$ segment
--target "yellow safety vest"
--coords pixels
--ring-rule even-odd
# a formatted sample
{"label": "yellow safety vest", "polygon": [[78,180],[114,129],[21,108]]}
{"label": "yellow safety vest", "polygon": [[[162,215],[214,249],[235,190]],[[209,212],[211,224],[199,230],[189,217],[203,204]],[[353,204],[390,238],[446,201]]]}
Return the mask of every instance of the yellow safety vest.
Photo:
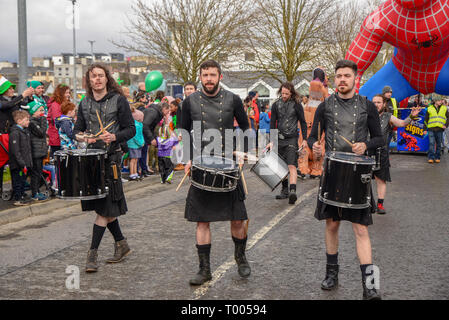
{"label": "yellow safety vest", "polygon": [[395,98],[391,98],[391,100],[393,108],[393,114],[396,118],[398,117],[398,113],[397,102]]}
{"label": "yellow safety vest", "polygon": [[434,127],[443,128],[447,121],[446,112],[447,114],[447,107],[443,105],[440,108],[439,112],[437,113],[436,107],[432,105],[430,106],[429,106],[427,111],[429,114],[429,118],[427,126],[429,128],[436,128]]}

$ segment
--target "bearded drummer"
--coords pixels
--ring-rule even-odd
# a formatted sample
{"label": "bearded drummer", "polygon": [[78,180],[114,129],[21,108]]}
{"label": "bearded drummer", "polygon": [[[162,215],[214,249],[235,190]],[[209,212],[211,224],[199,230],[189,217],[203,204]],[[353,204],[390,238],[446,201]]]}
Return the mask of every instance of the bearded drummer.
{"label": "bearded drummer", "polygon": [[[86,272],[96,272],[98,268],[97,251],[106,228],[111,232],[115,241],[115,248],[114,255],[105,262],[110,263],[121,262],[130,251],[129,246],[121,231],[118,217],[128,212],[120,175],[121,151],[120,144],[132,139],[136,132],[134,122],[128,102],[121,88],[112,77],[108,68],[99,62],[91,65],[86,73],[87,94],[80,104],[74,130],[78,140],[88,142],[88,149],[101,149],[107,151],[107,157],[105,161],[105,181],[109,190],[105,198],[90,200],[81,200],[81,206],[83,211],[95,210],[97,214],[93,229],[91,245],[87,255]],[[90,133],[90,138],[88,138],[79,133]],[[97,137],[91,138],[97,133]]]}
{"label": "bearded drummer", "polygon": [[[374,150],[383,145],[383,141],[378,112],[374,104],[365,97],[356,94],[355,80],[357,75],[357,66],[354,62],[347,60],[340,60],[337,64],[335,70],[335,83],[338,93],[333,94],[317,107],[311,133],[308,139],[308,144],[316,156],[320,156],[322,151],[318,135],[318,127],[325,133],[325,151],[351,152],[361,156],[368,150]],[[323,290],[331,290],[337,288],[339,267],[338,262],[338,234],[341,220],[351,221],[355,237],[358,257],[362,274],[363,299],[380,299],[380,294],[372,285],[366,286],[367,277],[374,271],[370,238],[368,232],[368,226],[372,224],[372,208],[362,209],[355,209],[341,208],[324,203],[318,200],[315,216],[318,220],[326,220],[326,228],[325,237],[327,261],[325,278],[320,285]],[[371,137],[368,142],[368,133]],[[342,136],[349,141],[343,140]]]}
{"label": "bearded drummer", "polygon": [[[241,100],[238,96],[220,87],[222,77],[221,66],[214,60],[208,60],[200,65],[200,79],[202,86],[201,90],[193,93],[183,102],[182,117],[182,128],[193,135],[190,158],[185,168],[186,175],[191,170],[193,157],[200,152],[202,156],[211,155],[205,151],[213,141],[204,139],[206,132],[219,132],[221,136],[218,140],[221,145],[220,151],[215,150],[214,156],[225,157],[226,145],[234,141],[225,141],[225,130],[234,129],[234,117],[237,121],[239,128],[244,131],[249,128],[248,119]],[[235,245],[235,258],[240,276],[246,278],[250,276],[251,270],[245,255],[247,238],[246,229],[247,212],[244,201],[245,197],[242,184],[239,179],[236,190],[229,192],[215,192],[203,190],[192,185],[188,192],[185,209],[185,218],[189,221],[197,223],[196,234],[196,246],[199,259],[199,272],[188,282],[192,285],[200,285],[212,279],[210,263],[211,241],[210,223],[218,221],[231,221],[230,225],[232,238]],[[196,141],[197,136],[202,137]]]}

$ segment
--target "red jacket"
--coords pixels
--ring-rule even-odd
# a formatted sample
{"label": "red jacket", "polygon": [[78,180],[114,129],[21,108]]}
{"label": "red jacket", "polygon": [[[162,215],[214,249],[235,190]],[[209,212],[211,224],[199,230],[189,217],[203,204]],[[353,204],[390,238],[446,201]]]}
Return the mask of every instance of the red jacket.
{"label": "red jacket", "polygon": [[254,119],[257,125],[258,123],[259,125],[260,115],[260,114],[258,106],[254,98],[252,101],[252,106],[255,112],[255,119]]}
{"label": "red jacket", "polygon": [[48,129],[47,133],[49,137],[49,145],[52,146],[60,146],[60,140],[58,131],[55,126],[55,119],[61,116],[62,115],[61,108],[60,104],[53,100],[50,100],[49,104],[48,105],[48,113],[47,117],[48,125]]}

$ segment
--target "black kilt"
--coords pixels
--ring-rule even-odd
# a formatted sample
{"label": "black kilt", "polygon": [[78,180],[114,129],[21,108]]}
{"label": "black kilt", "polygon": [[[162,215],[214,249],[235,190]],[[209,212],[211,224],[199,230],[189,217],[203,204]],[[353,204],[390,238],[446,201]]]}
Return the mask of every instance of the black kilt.
{"label": "black kilt", "polygon": [[333,219],[333,221],[342,221],[342,220],[363,225],[368,226],[373,224],[372,213],[374,213],[376,209],[376,204],[373,195],[372,188],[371,191],[371,207],[363,209],[355,209],[341,208],[327,204],[322,202],[317,197],[317,206],[314,215],[316,219],[320,220]]}
{"label": "black kilt", "polygon": [[[81,200],[82,211],[90,211],[94,210],[98,215],[105,217],[117,217],[126,214],[127,210],[127,205],[124,193],[123,192],[123,187],[121,179],[121,172],[120,168],[121,158],[121,154],[117,152],[110,155],[105,159],[105,181],[106,185],[109,189],[108,195],[104,198],[92,200]],[[117,165],[118,180],[116,180],[116,184],[114,187],[113,176],[113,172],[111,166],[111,162],[115,162]]]}
{"label": "black kilt", "polygon": [[373,172],[373,175],[382,180],[386,182],[391,182],[390,169],[390,164],[388,151],[385,147],[381,149],[380,158],[380,169],[376,171]]}
{"label": "black kilt", "polygon": [[298,142],[298,138],[288,138],[286,139],[282,139],[284,140],[279,139],[278,146],[278,152],[280,157],[285,161],[287,165],[291,165],[297,167],[298,167],[298,155],[297,150],[299,149]]}
{"label": "black kilt", "polygon": [[185,210],[185,217],[188,221],[195,222],[210,222],[223,221],[248,220],[246,208],[244,203],[245,197],[241,180],[239,180],[236,189],[231,192],[213,192],[203,190],[191,185],[187,196]]}

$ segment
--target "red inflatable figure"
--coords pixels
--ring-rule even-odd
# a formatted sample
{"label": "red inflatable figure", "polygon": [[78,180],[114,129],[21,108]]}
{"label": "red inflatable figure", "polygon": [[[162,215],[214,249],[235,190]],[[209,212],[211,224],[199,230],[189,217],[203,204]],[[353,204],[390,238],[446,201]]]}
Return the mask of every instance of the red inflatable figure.
{"label": "red inflatable figure", "polygon": [[405,147],[406,150],[411,151],[419,151],[420,149],[420,148],[417,144],[417,139],[414,137],[405,133],[406,132],[401,132],[400,134],[405,141],[406,146]]}
{"label": "red inflatable figure", "polygon": [[387,0],[368,16],[365,20],[358,35],[351,45],[345,58],[356,62],[360,71],[357,79],[359,83],[361,77],[377,56],[385,41],[395,47],[395,54],[392,60],[369,80],[360,90],[360,94],[364,95],[371,99],[376,94],[380,93],[385,85],[391,86],[393,90],[393,95],[399,102],[412,95],[419,93],[427,94],[435,92],[444,95],[449,95],[449,9],[448,0]]}

